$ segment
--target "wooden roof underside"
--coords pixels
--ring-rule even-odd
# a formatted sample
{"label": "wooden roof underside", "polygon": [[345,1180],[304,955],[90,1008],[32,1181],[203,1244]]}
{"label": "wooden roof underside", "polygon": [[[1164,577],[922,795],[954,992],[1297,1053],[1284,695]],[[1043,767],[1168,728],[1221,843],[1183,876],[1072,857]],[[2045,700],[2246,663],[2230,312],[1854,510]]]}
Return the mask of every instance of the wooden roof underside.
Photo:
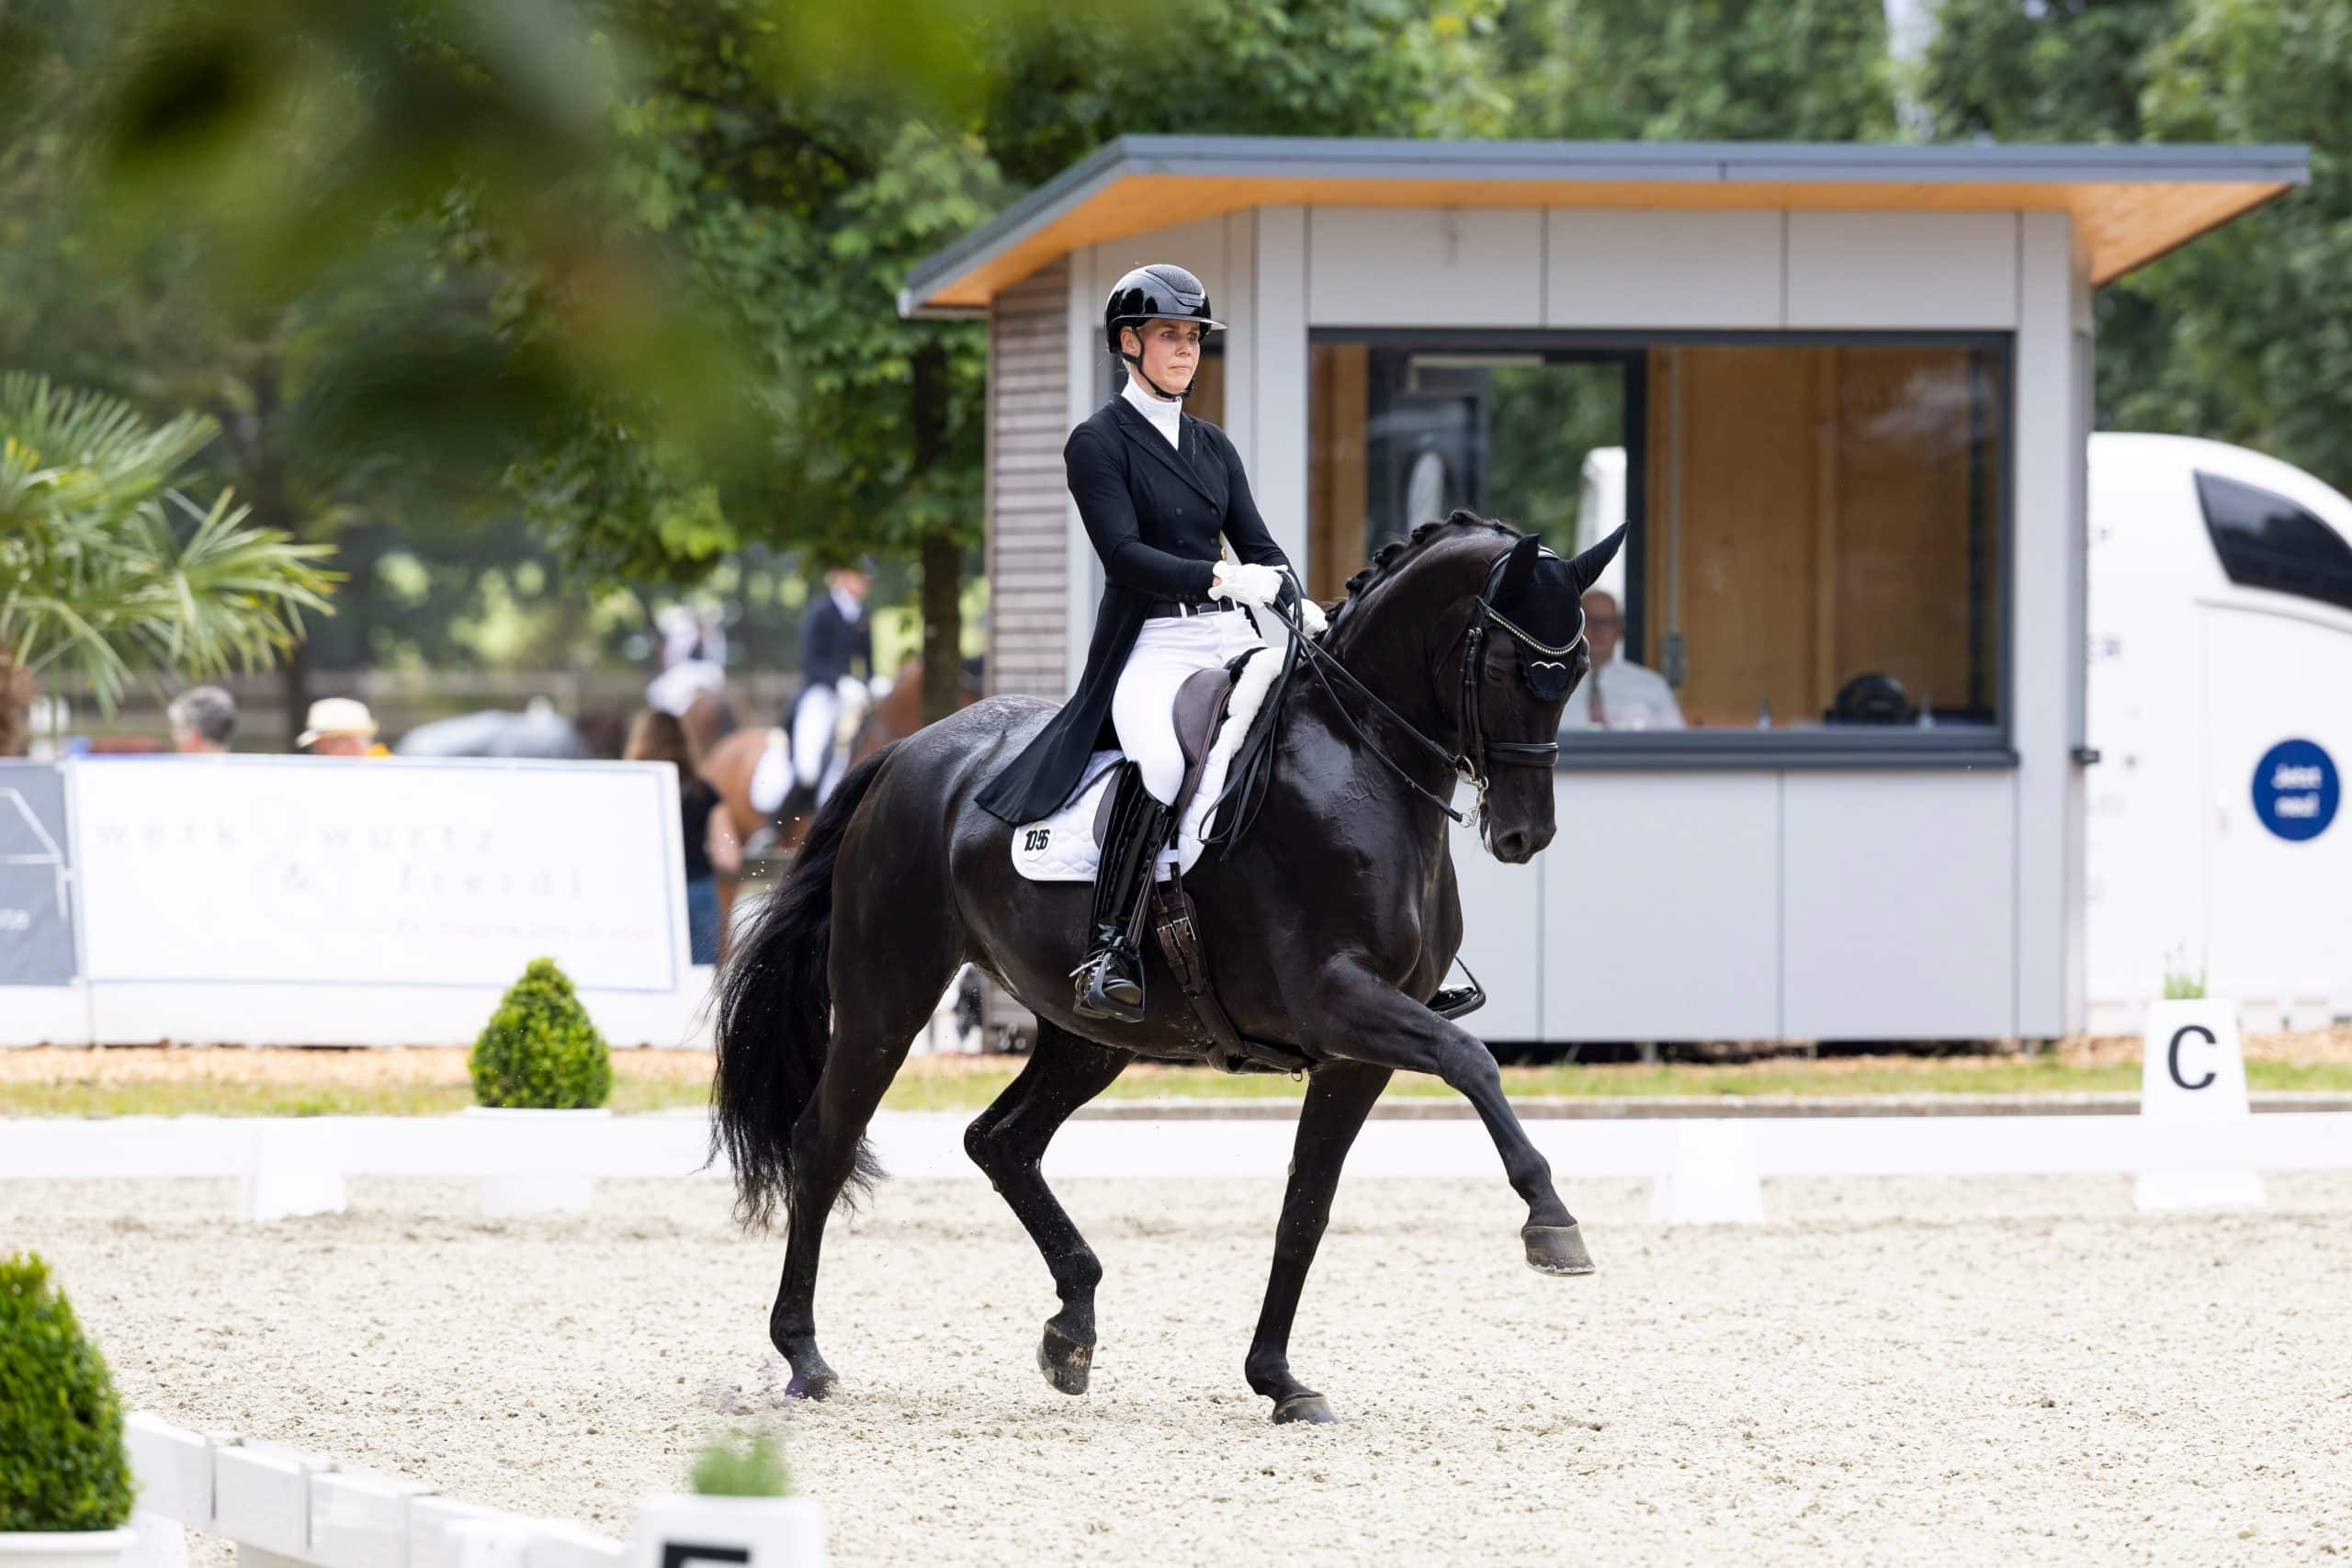
{"label": "wooden roof underside", "polygon": [[2122,179],[2077,182],[1856,180],[1741,181],[1321,177],[1131,173],[1119,176],[1002,248],[982,254],[908,301],[915,309],[947,312],[985,309],[995,295],[1072,250],[1184,222],[1261,206],[1298,205],[1336,208],[1756,209],[1931,211],[2065,211],[2072,215],[2094,284],[2104,284],[2292,187],[2287,182],[2245,179],[2191,183]]}

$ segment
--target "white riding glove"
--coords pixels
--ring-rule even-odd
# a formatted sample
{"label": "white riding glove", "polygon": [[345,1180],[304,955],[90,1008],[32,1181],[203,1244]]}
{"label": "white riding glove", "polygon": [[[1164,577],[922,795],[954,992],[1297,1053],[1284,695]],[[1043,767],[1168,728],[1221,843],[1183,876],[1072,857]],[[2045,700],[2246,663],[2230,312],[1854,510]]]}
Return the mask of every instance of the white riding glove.
{"label": "white riding glove", "polygon": [[1282,572],[1272,567],[1247,563],[1219,562],[1209,592],[1211,596],[1226,598],[1238,604],[1264,607],[1271,606],[1280,593],[1284,580]]}
{"label": "white riding glove", "polygon": [[1326,629],[1328,624],[1326,615],[1318,604],[1310,598],[1302,596],[1298,602],[1298,611],[1302,626],[1310,637],[1320,637]]}

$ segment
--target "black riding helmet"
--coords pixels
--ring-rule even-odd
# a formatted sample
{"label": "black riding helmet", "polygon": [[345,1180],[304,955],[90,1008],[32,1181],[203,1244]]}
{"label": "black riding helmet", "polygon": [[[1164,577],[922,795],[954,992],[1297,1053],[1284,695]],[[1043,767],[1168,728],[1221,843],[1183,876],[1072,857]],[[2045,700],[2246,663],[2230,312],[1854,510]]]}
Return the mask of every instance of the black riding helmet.
{"label": "black riding helmet", "polygon": [[[1130,271],[1114,286],[1104,307],[1105,343],[1113,353],[1141,374],[1140,357],[1125,353],[1120,342],[1121,327],[1157,319],[1197,321],[1204,332],[1223,330],[1223,323],[1213,319],[1210,302],[1201,281],[1189,271],[1169,264],[1155,264]],[[1190,389],[1180,394],[1168,393],[1147,380],[1164,399],[1190,396]]]}

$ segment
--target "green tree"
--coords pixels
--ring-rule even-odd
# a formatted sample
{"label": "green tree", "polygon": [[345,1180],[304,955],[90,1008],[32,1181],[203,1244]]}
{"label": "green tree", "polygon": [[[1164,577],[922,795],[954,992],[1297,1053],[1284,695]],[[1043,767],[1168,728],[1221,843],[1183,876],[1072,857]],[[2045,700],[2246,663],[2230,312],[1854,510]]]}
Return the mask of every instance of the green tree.
{"label": "green tree", "polygon": [[2352,11],[2285,0],[2088,0],[2030,8],[2010,0],[1944,0],[1920,89],[1939,134],[2030,141],[2306,141],[2312,148],[2311,184],[2101,290],[2097,302],[2098,426],[2202,435],[2256,446],[2308,469],[2340,489],[2352,489]]}
{"label": "green tree", "polygon": [[192,676],[264,668],[298,637],[302,609],[323,613],[334,575],[315,564],[329,547],[294,543],[277,531],[254,527],[227,491],[204,507],[170,487],[217,431],[211,421],[192,414],[153,427],[119,400],[53,389],[46,379],[17,372],[0,379],[0,756],[22,754],[31,679],[51,665],[82,673],[109,706],[130,679],[141,674]]}
{"label": "green tree", "polygon": [[1493,56],[1499,84],[1511,98],[1511,133],[1521,136],[1646,140],[1886,140],[1895,133],[1895,113],[1881,0],[1512,0],[1502,16]]}

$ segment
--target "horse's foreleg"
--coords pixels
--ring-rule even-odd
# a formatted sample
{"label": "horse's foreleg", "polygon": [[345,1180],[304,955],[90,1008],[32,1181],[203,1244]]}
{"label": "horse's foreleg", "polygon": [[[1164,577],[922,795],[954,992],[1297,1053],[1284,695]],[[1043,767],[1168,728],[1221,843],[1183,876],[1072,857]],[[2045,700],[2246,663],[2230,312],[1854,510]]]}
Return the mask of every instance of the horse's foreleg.
{"label": "horse's foreleg", "polygon": [[1498,1067],[1484,1042],[1348,960],[1333,963],[1318,978],[1319,1026],[1311,1043],[1320,1055],[1437,1076],[1470,1101],[1497,1145],[1511,1184],[1529,1207],[1522,1236],[1530,1267],[1551,1274],[1585,1274],[1594,1270],[1574,1218],[1555,1191],[1548,1163],[1529,1138],[1503,1092]]}
{"label": "horse's foreleg", "polygon": [[1096,1045],[1040,1018],[1036,1043],[1023,1072],[966,1131],[966,1150],[992,1181],[1037,1246],[1051,1273],[1063,1307],[1046,1324],[1037,1362],[1051,1384],[1064,1393],[1078,1394],[1086,1391],[1095,1341],[1094,1292],[1102,1273],[1100,1263],[1043,1179],[1039,1162],[1053,1134],[1072,1112],[1107,1088],[1133,1058],[1130,1054]]}
{"label": "horse's foreleg", "polygon": [[1287,1359],[1288,1341],[1306,1279],[1322,1237],[1344,1158],[1375,1100],[1392,1076],[1389,1068],[1350,1062],[1332,1062],[1315,1069],[1302,1107],[1267,1291],[1244,1369],[1252,1390],[1274,1401],[1273,1421],[1326,1423],[1336,1419],[1326,1399],[1294,1377]]}

